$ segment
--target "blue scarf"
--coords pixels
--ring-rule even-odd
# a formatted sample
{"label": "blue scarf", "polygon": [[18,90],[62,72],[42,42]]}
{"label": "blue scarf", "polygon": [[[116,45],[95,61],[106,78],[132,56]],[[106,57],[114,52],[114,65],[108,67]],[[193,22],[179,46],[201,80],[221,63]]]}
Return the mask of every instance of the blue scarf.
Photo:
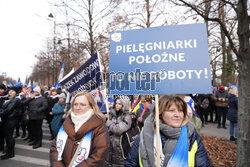
{"label": "blue scarf", "polygon": [[[167,167],[188,167],[188,137],[187,130],[186,126],[182,126],[181,129],[181,133],[177,142],[176,146],[172,155],[168,162]],[[165,157],[162,151],[162,144],[160,139],[160,156],[161,162],[160,166],[163,166],[164,159]],[[157,160],[156,154],[157,156],[156,147],[156,135],[154,132],[154,152],[155,166],[157,166],[157,165],[156,158]]]}

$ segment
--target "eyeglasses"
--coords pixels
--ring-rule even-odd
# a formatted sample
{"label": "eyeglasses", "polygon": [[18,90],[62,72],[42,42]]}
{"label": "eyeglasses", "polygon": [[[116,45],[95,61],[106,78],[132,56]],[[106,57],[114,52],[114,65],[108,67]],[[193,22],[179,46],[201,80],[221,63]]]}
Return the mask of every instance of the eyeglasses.
{"label": "eyeglasses", "polygon": [[76,107],[80,106],[78,107],[82,108],[86,106],[86,104],[80,103],[76,103],[72,106]]}

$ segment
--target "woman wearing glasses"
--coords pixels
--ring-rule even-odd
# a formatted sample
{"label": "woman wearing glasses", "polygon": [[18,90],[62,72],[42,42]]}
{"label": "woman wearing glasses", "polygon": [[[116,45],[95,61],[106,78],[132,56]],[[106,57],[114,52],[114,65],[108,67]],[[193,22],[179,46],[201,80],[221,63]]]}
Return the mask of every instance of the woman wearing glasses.
{"label": "woman wearing glasses", "polygon": [[[188,121],[187,110],[187,105],[181,98],[177,96],[172,96],[164,95],[159,99],[160,137],[160,166],[169,166],[173,167],[178,166],[200,166],[204,167],[211,166],[209,158],[199,135],[196,131],[193,124]],[[157,165],[156,159],[157,159],[155,124],[155,107],[152,112],[144,122],[144,127],[142,131],[135,141],[129,153],[124,166],[142,166],[151,167]]]}
{"label": "woman wearing glasses", "polygon": [[83,166],[106,166],[105,162],[108,161],[106,157],[108,153],[109,143],[109,137],[107,128],[105,124],[105,117],[100,111],[93,98],[90,93],[85,92],[81,92],[76,94],[72,101],[71,110],[63,125],[59,131],[55,141],[52,144],[50,151],[50,160],[51,166],[55,167],[76,166],[80,167]]}

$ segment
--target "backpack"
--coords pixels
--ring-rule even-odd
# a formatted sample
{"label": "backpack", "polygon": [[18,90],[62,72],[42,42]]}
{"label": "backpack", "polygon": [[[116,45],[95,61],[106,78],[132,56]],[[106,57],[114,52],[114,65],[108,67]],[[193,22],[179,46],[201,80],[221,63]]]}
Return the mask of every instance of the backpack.
{"label": "backpack", "polygon": [[200,105],[201,108],[206,109],[207,109],[209,105],[209,101],[208,98],[204,98],[201,104]]}
{"label": "backpack", "polygon": [[133,143],[139,134],[140,133],[140,129],[139,127],[134,124],[136,123],[132,123],[132,125],[130,129],[122,134],[120,140],[120,147],[122,152],[122,156],[125,160],[126,159],[129,152],[133,144]]}

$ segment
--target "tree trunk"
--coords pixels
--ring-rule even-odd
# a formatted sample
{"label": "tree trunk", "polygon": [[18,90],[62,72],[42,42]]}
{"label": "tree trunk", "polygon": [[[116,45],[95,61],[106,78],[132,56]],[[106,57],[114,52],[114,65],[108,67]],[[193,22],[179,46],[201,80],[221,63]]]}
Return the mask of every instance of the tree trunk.
{"label": "tree trunk", "polygon": [[151,16],[150,9],[149,0],[146,0],[146,7],[147,15],[147,19],[146,24],[147,28],[150,27],[150,14]]}
{"label": "tree trunk", "polygon": [[[226,39],[224,31],[221,28],[221,38],[222,56],[223,56],[222,59],[222,68],[221,83],[222,85],[226,85],[227,84],[226,81]],[[224,4],[222,1],[221,9],[220,7],[218,14],[219,12],[219,16],[220,20],[224,23],[222,24],[225,24],[225,15],[224,8]]]}
{"label": "tree trunk", "polygon": [[237,154],[237,167],[250,167],[250,56],[249,37],[250,33],[249,28],[249,22],[247,10],[247,0],[239,0],[237,6],[238,14],[237,12],[238,22],[238,26],[239,46],[239,53],[237,57],[239,61],[239,94],[238,117],[238,133]]}
{"label": "tree trunk", "polygon": [[91,0],[88,0],[88,4],[89,10],[88,8],[89,22],[89,30],[90,46],[90,56],[93,56],[95,52],[94,44],[93,29],[93,22],[92,24],[93,19],[92,12],[93,4],[91,4]]}
{"label": "tree trunk", "polygon": [[[204,0],[205,6],[205,13],[204,13],[207,18],[209,17],[210,10],[211,6],[211,1]],[[207,34],[208,38],[210,34],[209,35],[208,26],[208,21],[209,20],[205,19],[204,20],[206,24]]]}

